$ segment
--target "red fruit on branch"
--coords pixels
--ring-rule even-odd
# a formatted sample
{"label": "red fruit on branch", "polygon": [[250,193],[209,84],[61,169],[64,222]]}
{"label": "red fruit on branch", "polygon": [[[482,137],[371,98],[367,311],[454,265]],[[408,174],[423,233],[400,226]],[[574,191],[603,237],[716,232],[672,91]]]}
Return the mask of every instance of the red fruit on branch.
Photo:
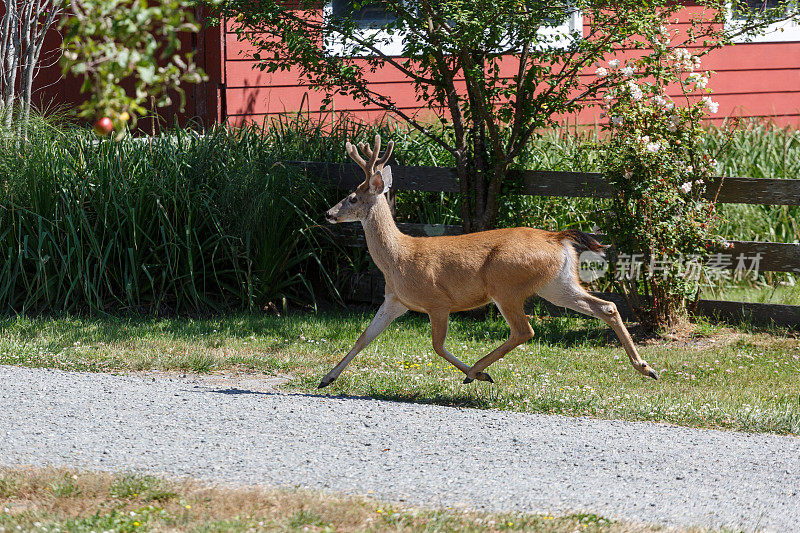
{"label": "red fruit on branch", "polygon": [[108,117],[103,117],[97,121],[94,125],[94,130],[98,135],[105,136],[112,132],[114,128],[112,120]]}

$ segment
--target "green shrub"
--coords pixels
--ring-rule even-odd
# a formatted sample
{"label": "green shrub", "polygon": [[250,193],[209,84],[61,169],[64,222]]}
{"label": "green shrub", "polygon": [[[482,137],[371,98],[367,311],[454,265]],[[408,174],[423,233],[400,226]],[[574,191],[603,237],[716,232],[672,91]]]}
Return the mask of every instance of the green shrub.
{"label": "green shrub", "polygon": [[[203,135],[181,128],[156,139],[97,140],[91,133],[33,117],[25,145],[13,137],[15,129],[0,132],[0,311],[5,312],[138,312],[156,314],[194,314],[233,309],[259,309],[285,300],[305,305],[322,298],[336,299],[342,270],[369,268],[366,251],[337,247],[321,215],[343,194],[285,163],[294,160],[347,162],[343,143],[371,138],[376,132],[396,142],[396,164],[452,166],[449,154],[398,124],[367,125],[331,112],[322,123],[307,114],[286,115],[262,127],[214,128]],[[710,134],[711,149],[728,175],[760,176],[794,176],[800,156],[800,137],[792,130],[746,125],[725,148],[722,135]],[[500,208],[500,225],[591,229],[609,202],[583,198],[534,197],[507,193]],[[591,149],[597,133],[577,135],[563,129],[544,132],[531,143],[516,164],[519,168],[597,171],[597,153]],[[798,239],[799,207],[726,205],[720,211],[727,220],[721,234],[730,239],[792,241]],[[409,222],[461,224],[458,194],[398,191],[397,219]]]}
{"label": "green shrub", "polygon": [[301,173],[276,159],[268,139],[257,127],[232,130],[217,127],[204,135],[181,129],[151,140],[98,141],[84,130],[42,129],[21,148],[17,141],[7,137],[0,148],[0,174],[2,181],[0,206],[0,309],[15,311],[134,311],[152,313],[196,313],[234,308],[252,309],[283,298],[311,300],[311,280],[324,234],[314,227],[312,216],[328,206],[321,188]]}

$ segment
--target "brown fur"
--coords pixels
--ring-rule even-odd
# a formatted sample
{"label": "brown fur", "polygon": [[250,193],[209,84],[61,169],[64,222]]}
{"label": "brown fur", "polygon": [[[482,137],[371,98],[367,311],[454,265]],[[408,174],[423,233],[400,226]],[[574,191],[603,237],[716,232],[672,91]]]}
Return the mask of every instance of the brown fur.
{"label": "brown fur", "polygon": [[[467,382],[476,379],[492,381],[483,370],[518,345],[532,338],[533,332],[524,312],[524,303],[528,297],[537,294],[555,303],[604,320],[616,331],[635,369],[646,375],[657,378],[656,374],[639,356],[614,304],[594,297],[583,289],[577,275],[577,252],[586,249],[601,253],[605,248],[589,235],[573,229],[555,232],[523,227],[494,230],[455,236],[413,237],[401,233],[395,224],[383,191],[389,183],[384,182],[384,174],[391,176],[383,167],[393,147],[379,160],[380,140],[377,136],[374,149],[360,145],[370,162],[363,160],[353,146],[348,143],[347,152],[365,171],[366,179],[357,189],[328,211],[326,217],[331,222],[362,221],[368,248],[375,263],[385,276],[386,292],[384,303],[373,321],[348,354],[320,383],[322,388],[334,380],[356,355],[395,318],[409,309],[427,313],[431,319],[434,350],[465,373]],[[493,299],[511,328],[511,336],[505,343],[469,368],[444,348],[448,314],[485,305]]]}

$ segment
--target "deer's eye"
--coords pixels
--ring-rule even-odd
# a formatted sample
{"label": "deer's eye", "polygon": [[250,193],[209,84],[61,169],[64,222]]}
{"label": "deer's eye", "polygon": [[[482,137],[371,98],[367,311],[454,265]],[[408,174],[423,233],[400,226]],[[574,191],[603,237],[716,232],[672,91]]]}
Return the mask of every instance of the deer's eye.
{"label": "deer's eye", "polygon": [[357,203],[358,199],[357,196],[353,196],[349,198],[349,201],[352,205],[353,204]]}

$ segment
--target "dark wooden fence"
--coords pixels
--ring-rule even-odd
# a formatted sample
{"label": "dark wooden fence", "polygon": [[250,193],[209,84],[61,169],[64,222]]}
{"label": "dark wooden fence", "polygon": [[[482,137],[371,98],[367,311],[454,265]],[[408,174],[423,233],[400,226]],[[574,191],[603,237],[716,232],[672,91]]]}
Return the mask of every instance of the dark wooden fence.
{"label": "dark wooden fence", "polygon": [[[522,186],[512,192],[521,194],[544,196],[609,198],[612,192],[599,173],[558,172],[552,171],[514,171],[508,181]],[[800,205],[800,179],[761,179],[737,177],[724,178],[717,200],[721,203],[733,203],[777,205]],[[696,310],[697,314],[723,320],[746,320],[760,324],[773,324],[800,329],[800,306],[709,300],[700,300]],[[750,257],[760,254],[759,271],[791,272],[800,275],[800,244],[744,241],[730,241],[733,247],[724,252],[735,258],[741,254]],[[458,183],[454,168],[399,166],[392,165],[393,189],[439,192],[458,192]],[[363,179],[363,172],[356,164],[342,164],[298,162],[309,174],[334,182],[339,189],[352,191]],[[404,233],[416,236],[461,234],[461,227],[400,223],[399,227]],[[374,299],[382,298],[382,279],[367,275],[356,281],[355,291],[371,292]],[[344,224],[338,230],[345,243],[354,246],[365,246],[363,233],[358,225]],[[614,300],[625,315],[630,316],[630,310],[621,295],[605,293],[601,297]],[[716,192],[720,177],[716,182],[708,185],[707,190]],[[738,261],[734,260],[727,268],[735,269]],[[561,311],[546,305],[550,312],[557,313]]]}

